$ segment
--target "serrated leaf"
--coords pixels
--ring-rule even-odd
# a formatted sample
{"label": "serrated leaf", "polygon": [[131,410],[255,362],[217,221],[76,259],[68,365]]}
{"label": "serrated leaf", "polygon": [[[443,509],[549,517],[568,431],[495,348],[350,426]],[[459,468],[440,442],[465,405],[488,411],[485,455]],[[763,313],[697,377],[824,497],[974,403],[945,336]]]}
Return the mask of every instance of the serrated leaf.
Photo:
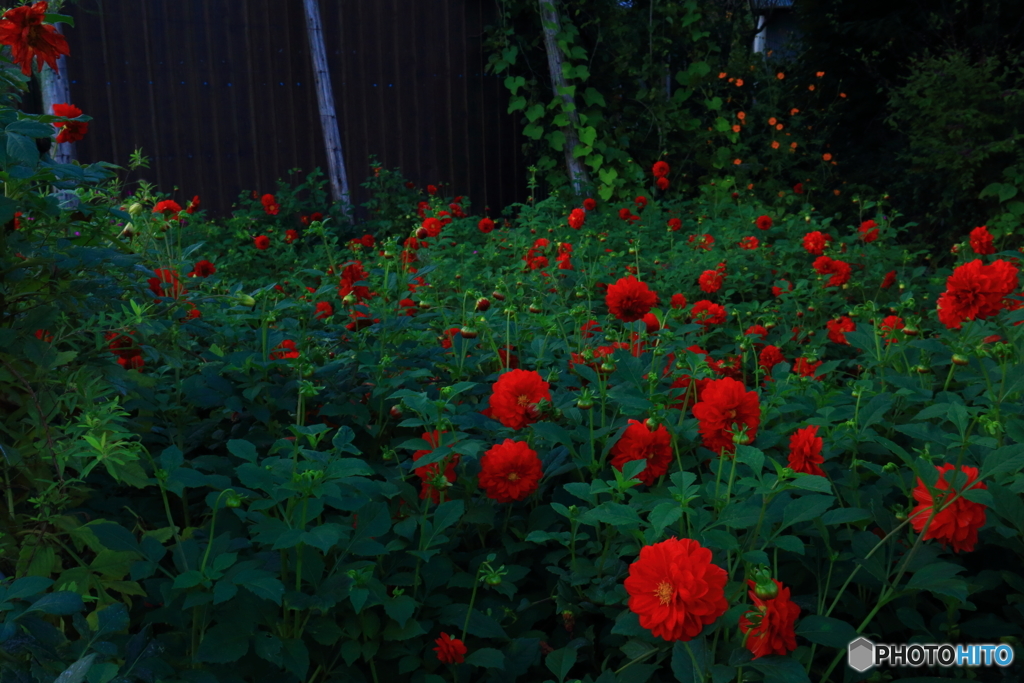
{"label": "serrated leaf", "polygon": [[782,529],[798,523],[819,517],[835,502],[834,496],[818,495],[811,494],[798,498],[787,505],[783,511]]}
{"label": "serrated leaf", "polygon": [[931,592],[956,598],[962,601],[966,601],[968,596],[968,588],[966,582],[955,575],[965,570],[963,566],[945,562],[936,562],[927,565],[916,571],[905,587],[909,590],[926,590]]}
{"label": "serrated leaf", "polygon": [[594,521],[605,523],[620,529],[635,529],[640,527],[641,520],[637,512],[631,506],[608,501],[581,515],[590,523]]}

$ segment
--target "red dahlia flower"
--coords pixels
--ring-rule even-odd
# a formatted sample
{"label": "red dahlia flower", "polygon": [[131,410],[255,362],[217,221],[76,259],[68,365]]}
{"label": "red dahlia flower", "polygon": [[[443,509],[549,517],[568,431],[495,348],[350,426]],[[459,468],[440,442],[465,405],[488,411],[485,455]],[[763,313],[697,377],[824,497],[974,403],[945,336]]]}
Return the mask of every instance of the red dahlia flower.
{"label": "red dahlia flower", "polygon": [[761,351],[758,357],[758,363],[765,373],[770,374],[774,366],[782,362],[786,361],[780,349],[773,345],[767,345]]}
{"label": "red dahlia flower", "polygon": [[629,595],[628,608],[639,616],[639,623],[654,635],[667,641],[689,641],[698,636],[704,626],[712,623],[726,612],[728,604],[723,591],[728,577],[725,570],[712,563],[712,552],[694,540],[673,538],[641,548],[639,558],[631,564],[624,586]]}
{"label": "red dahlia flower", "polygon": [[819,466],[823,461],[822,453],[823,439],[817,436],[818,425],[811,425],[797,430],[790,436],[790,452],[788,458],[788,467],[795,472],[821,476],[826,476]]}
{"label": "red dahlia flower", "polygon": [[480,486],[488,497],[500,503],[506,503],[523,500],[537,489],[539,481],[543,475],[542,464],[536,452],[527,443],[506,439],[501,444],[497,444],[487,450],[480,461],[481,469],[478,479]]}
{"label": "red dahlia flower", "polygon": [[646,206],[648,202],[647,198],[643,196],[637,196],[634,201],[636,206],[638,210],[643,210]]}
{"label": "red dahlia flower", "polygon": [[896,279],[896,271],[894,270],[887,273],[884,278],[880,286],[883,289],[887,289],[895,283]]}
{"label": "red dahlia flower", "polygon": [[285,241],[288,245],[292,243],[299,238],[299,234],[296,230],[292,229],[287,229],[285,235]]}
{"label": "red dahlia flower", "polygon": [[315,318],[320,319],[326,319],[334,314],[333,306],[329,302],[321,301],[316,304],[315,313]]}
{"label": "red dahlia flower", "polygon": [[830,236],[819,231],[814,231],[806,234],[803,238],[802,243],[806,251],[813,255],[819,256],[823,254],[825,248],[832,238]]}
{"label": "red dahlia flower", "polygon": [[725,310],[721,305],[713,303],[708,300],[702,300],[695,303],[691,309],[691,317],[693,321],[703,326],[706,326],[724,323],[727,315]]}
{"label": "red dahlia flower", "polygon": [[278,215],[280,207],[273,195],[269,194],[264,194],[261,199],[264,210],[268,215]]}
{"label": "red dahlia flower", "polygon": [[870,243],[875,241],[879,237],[879,232],[876,221],[871,220],[863,221],[858,229],[858,237],[865,243]]}
{"label": "red dahlia flower", "polygon": [[680,230],[682,226],[682,222],[680,218],[675,217],[668,220],[667,225],[671,231],[675,232]]}
{"label": "red dahlia flower", "polygon": [[586,198],[583,203],[584,209],[589,212],[596,209],[596,201],[591,198]]}
{"label": "red dahlia flower", "polygon": [[159,213],[164,215],[168,219],[174,219],[182,210],[179,204],[172,200],[164,200],[159,202],[154,206],[153,213]]}
{"label": "red dahlia flower", "polygon": [[833,342],[839,344],[850,345],[845,336],[845,332],[853,332],[855,329],[855,324],[851,318],[845,315],[837,320],[829,320],[826,324],[828,330],[827,337]]}
{"label": "red dahlia flower", "polygon": [[275,351],[269,354],[271,359],[287,359],[298,358],[300,354],[294,341],[285,338],[275,349],[285,349],[282,351]]}
{"label": "red dahlia flower", "polygon": [[905,322],[901,317],[894,315],[889,315],[881,323],[879,327],[880,331],[884,334],[885,340],[887,344],[898,341],[896,332],[905,328]]}
{"label": "red dahlia flower", "polygon": [[[440,490],[439,486],[443,488],[443,482],[438,479],[443,466],[443,475],[448,484],[454,483],[456,479],[455,469],[459,462],[461,456],[457,453],[451,453],[440,461],[414,469],[414,473],[421,479],[421,485],[420,500],[429,499],[435,504],[440,503]],[[414,462],[438,448],[441,443],[441,436],[447,432],[435,430],[421,434],[421,438],[429,443],[431,448],[419,450],[413,453]]]}
{"label": "red dahlia flower", "polygon": [[[939,477],[935,487],[939,495],[938,502],[919,477],[913,495],[917,504],[911,512],[911,522],[916,532],[920,533],[931,515],[935,504],[939,506],[924,536],[925,540],[937,539],[946,547],[951,545],[956,552],[973,550],[978,540],[978,531],[986,523],[986,508],[984,504],[971,501],[962,496],[950,503],[945,502],[954,495],[950,487],[950,483],[944,475],[955,468],[950,462],[936,467]],[[964,489],[987,489],[985,482],[978,482],[978,468],[962,465],[960,470],[968,477]]]}
{"label": "red dahlia flower", "polygon": [[748,593],[756,609],[746,612],[740,619],[740,631],[746,635],[744,643],[755,659],[768,655],[785,655],[796,649],[795,624],[801,610],[798,606],[790,600],[790,589],[777,580],[772,579],[778,591],[775,597],[764,599],[757,596],[755,589],[756,583],[752,580],[746,581],[750,587]]}
{"label": "red dahlia flower", "polygon": [[814,261],[813,266],[816,272],[823,275],[830,274],[831,276],[825,287],[834,287],[841,286],[849,281],[852,270],[850,265],[842,261],[833,259],[827,256],[820,256]]}
{"label": "red dahlia flower", "polygon": [[746,390],[743,383],[731,378],[710,381],[700,396],[700,401],[693,407],[693,414],[699,421],[698,427],[705,447],[717,453],[724,451],[730,453],[734,452],[733,432],[745,426],[747,435],[753,440],[760,423],[760,408],[757,392]]}
{"label": "red dahlia flower", "polygon": [[795,194],[801,195],[805,194],[805,190],[802,183],[797,183],[793,186],[793,190]]}
{"label": "red dahlia flower", "polygon": [[969,237],[971,246],[974,252],[979,255],[990,255],[995,253],[994,241],[993,237],[988,231],[987,226],[980,226],[972,230]]}
{"label": "red dahlia flower", "polygon": [[756,250],[759,246],[759,241],[757,237],[753,236],[748,236],[740,240],[739,245],[741,249],[748,250]]}
{"label": "red dahlia flower", "polygon": [[722,285],[725,276],[720,271],[714,270],[705,270],[700,276],[698,282],[701,290],[707,293],[713,293],[719,291]]}
{"label": "red dahlia flower", "polygon": [[478,224],[478,230],[481,232],[486,234],[492,232],[495,226],[494,221],[488,217],[485,217],[480,220]]}
{"label": "red dahlia flower", "polygon": [[646,486],[653,486],[657,479],[666,473],[673,456],[671,444],[671,437],[664,425],[660,425],[656,430],[652,431],[642,422],[630,419],[626,430],[610,451],[612,465],[621,472],[628,461],[647,460],[645,469],[637,476]]}
{"label": "red dahlia flower", "polygon": [[661,177],[656,179],[656,186],[659,190],[664,191],[668,190],[670,186],[670,180],[666,177]]}
{"label": "red dahlia flower", "polygon": [[551,401],[549,386],[536,371],[526,371],[516,369],[501,375],[495,383],[489,400],[490,416],[497,420],[507,427],[518,430],[538,420],[536,405],[543,400]]}
{"label": "red dahlia flower", "polygon": [[670,166],[664,161],[658,161],[653,164],[652,171],[653,175],[657,178],[661,178],[667,176],[670,172]]}
{"label": "red dahlia flower", "polygon": [[674,309],[681,309],[685,308],[687,304],[687,300],[685,296],[681,293],[677,293],[672,295],[670,302],[671,307]]}
{"label": "red dahlia flower", "polygon": [[158,297],[178,298],[185,290],[178,278],[178,273],[173,270],[159,268],[154,270],[156,277],[147,280],[150,290]]}
{"label": "red dahlia flower", "polygon": [[57,59],[62,55],[70,55],[67,39],[52,25],[43,23],[48,6],[47,1],[40,1],[30,5],[25,5],[7,10],[0,21],[0,44],[11,46],[13,62],[19,65],[24,76],[31,76],[33,58],[37,67],[40,71],[44,63],[50,66],[54,71],[58,71]]}
{"label": "red dahlia flower", "polygon": [[811,362],[805,357],[797,358],[793,366],[793,371],[799,374],[803,377],[808,377],[820,381],[821,378],[816,375],[817,369],[822,365],[823,361],[819,360]]}
{"label": "red dahlia flower", "polygon": [[766,215],[762,215],[756,219],[756,225],[759,229],[764,230],[770,229],[773,225],[773,221],[771,217]]}
{"label": "red dahlia flower", "polygon": [[188,274],[194,277],[201,277],[206,278],[216,273],[216,268],[214,264],[207,260],[202,260],[194,264],[193,271]]}
{"label": "red dahlia flower", "polygon": [[620,279],[614,284],[608,287],[605,300],[610,312],[622,322],[633,322],[642,318],[657,304],[658,297],[647,285],[631,275]]}
{"label": "red dahlia flower", "polygon": [[190,215],[192,214],[199,208],[201,201],[199,196],[195,195],[189,203],[185,209],[185,212]]}
{"label": "red dahlia flower", "polygon": [[468,651],[462,640],[456,638],[452,638],[449,634],[442,632],[440,637],[435,640],[437,647],[433,648],[437,655],[439,661],[448,664],[462,664]]}
{"label": "red dahlia flower", "polygon": [[[54,122],[53,125],[60,130],[55,142],[60,143],[73,143],[83,139],[88,131],[89,122],[67,121],[65,122]],[[71,104],[52,104],[53,115],[69,118],[75,118],[82,115],[82,111],[77,107]]]}
{"label": "red dahlia flower", "polygon": [[577,208],[572,210],[568,218],[568,223],[571,228],[578,230],[584,225],[586,214],[582,209]]}
{"label": "red dahlia flower", "polygon": [[984,319],[996,314],[1005,307],[1004,299],[1016,290],[1018,285],[1018,269],[1008,262],[1000,259],[989,265],[984,265],[981,260],[977,259],[957,267],[947,281],[947,289],[939,298],[937,304],[939,320],[950,329],[960,329],[964,320]]}
{"label": "red dahlia flower", "polygon": [[268,236],[261,235],[254,238],[254,244],[257,249],[262,250],[269,248],[270,244],[270,240]]}

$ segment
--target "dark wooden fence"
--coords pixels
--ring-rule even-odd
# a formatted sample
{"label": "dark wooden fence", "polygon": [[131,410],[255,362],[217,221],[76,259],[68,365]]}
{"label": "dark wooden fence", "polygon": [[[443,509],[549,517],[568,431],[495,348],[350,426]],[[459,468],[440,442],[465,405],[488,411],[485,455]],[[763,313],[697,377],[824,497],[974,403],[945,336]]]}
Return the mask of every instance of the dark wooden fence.
{"label": "dark wooden fence", "polygon": [[[212,215],[227,216],[241,191],[274,192],[277,178],[287,178],[291,168],[307,172],[326,165],[301,0],[85,0],[69,8],[76,28],[65,27],[71,50],[69,62],[72,102],[94,118],[88,136],[76,146],[81,162],[109,161],[125,166],[136,147],[151,158],[151,168],[137,173],[167,192],[180,202],[198,194]],[[496,19],[495,0],[321,0],[320,6],[346,165],[356,204],[369,198],[360,184],[368,177],[371,153],[387,168],[397,167],[420,187],[443,184],[448,193],[470,196],[476,211],[488,205],[493,215],[508,204],[526,198],[525,173],[518,119],[507,113],[508,95],[499,78],[483,73],[487,58],[482,45],[484,27]]]}

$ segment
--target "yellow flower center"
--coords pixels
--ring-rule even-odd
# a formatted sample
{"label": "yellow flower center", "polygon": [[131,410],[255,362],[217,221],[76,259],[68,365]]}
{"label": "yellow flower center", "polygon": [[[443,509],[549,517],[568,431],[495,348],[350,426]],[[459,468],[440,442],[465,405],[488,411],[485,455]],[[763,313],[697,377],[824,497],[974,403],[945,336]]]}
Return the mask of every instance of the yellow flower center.
{"label": "yellow flower center", "polygon": [[664,581],[657,586],[654,592],[655,596],[658,598],[660,605],[668,605],[674,596],[675,590],[671,583]]}
{"label": "yellow flower center", "polygon": [[514,482],[519,480],[520,478],[519,474],[515,472],[512,472],[507,475],[507,479],[510,481]]}
{"label": "yellow flower center", "polygon": [[530,403],[529,396],[525,395],[520,395],[518,398],[518,406],[526,406]]}

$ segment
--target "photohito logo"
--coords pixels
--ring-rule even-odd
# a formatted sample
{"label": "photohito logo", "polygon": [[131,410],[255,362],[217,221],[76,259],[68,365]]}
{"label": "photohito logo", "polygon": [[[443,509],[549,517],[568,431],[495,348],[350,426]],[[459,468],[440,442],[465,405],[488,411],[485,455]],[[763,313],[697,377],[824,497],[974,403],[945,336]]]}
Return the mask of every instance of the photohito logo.
{"label": "photohito logo", "polygon": [[876,644],[862,637],[848,644],[848,663],[851,668],[862,673],[875,666],[940,666],[944,667],[963,666],[995,666],[1006,667],[1013,663],[1014,655],[1013,647],[1003,644]]}

